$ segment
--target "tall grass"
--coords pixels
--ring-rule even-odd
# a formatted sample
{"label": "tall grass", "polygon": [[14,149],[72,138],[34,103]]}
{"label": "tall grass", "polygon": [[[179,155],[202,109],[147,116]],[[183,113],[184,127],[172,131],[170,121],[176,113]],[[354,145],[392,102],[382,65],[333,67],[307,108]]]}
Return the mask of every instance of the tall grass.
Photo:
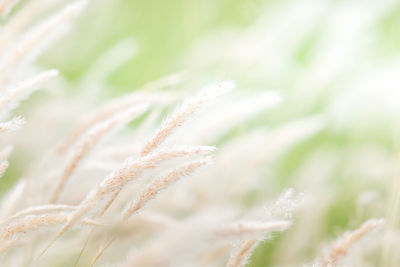
{"label": "tall grass", "polygon": [[[265,14],[247,28],[209,36],[196,44],[183,61],[192,71],[165,76],[125,95],[99,103],[93,99],[97,91],[89,88],[68,96],[62,92],[72,87],[57,69],[42,70],[35,61],[42,52],[53,49],[51,43],[68,25],[80,28],[73,20],[91,3],[81,0],[66,4],[33,0],[29,3],[4,0],[0,2],[3,25],[0,34],[0,146],[0,177],[10,179],[19,165],[22,174],[2,197],[0,213],[0,254],[2,266],[318,266],[398,266],[400,259],[393,253],[398,243],[397,215],[398,202],[397,181],[391,181],[389,169],[396,164],[397,151],[391,147],[387,132],[394,133],[389,123],[398,123],[397,92],[398,66],[377,55],[380,49],[364,44],[354,45],[353,41],[382,40],[370,29],[380,23],[395,4],[385,0],[383,4],[337,3],[306,1],[287,3],[281,0],[265,9]],[[103,86],[105,72],[114,70],[93,66],[94,71],[75,86]],[[125,61],[117,55],[122,46],[119,42],[99,64],[117,66]],[[20,108],[23,101],[38,90],[49,88],[33,103],[24,109]],[[225,77],[227,73],[238,81],[202,82],[210,77]],[[352,16],[356,17],[351,25],[337,29],[337,25]],[[376,233],[385,226],[385,219],[370,219],[385,216],[389,224],[382,236]],[[331,246],[321,249],[338,235]],[[318,27],[321,20],[325,22],[324,28]],[[328,10],[333,14],[323,19]],[[278,85],[283,90],[271,90]],[[367,67],[357,69],[365,62]],[[349,57],[357,63],[349,63]],[[372,63],[385,65],[376,67]]]}

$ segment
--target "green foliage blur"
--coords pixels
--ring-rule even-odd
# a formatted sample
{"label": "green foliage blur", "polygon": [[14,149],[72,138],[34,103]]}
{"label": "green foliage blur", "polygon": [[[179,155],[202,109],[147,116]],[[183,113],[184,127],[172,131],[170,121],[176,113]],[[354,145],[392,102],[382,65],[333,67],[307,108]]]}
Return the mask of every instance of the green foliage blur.
{"label": "green foliage blur", "polygon": [[125,64],[114,71],[108,80],[118,94],[122,92],[130,91],[146,83],[162,76],[186,68],[179,63],[181,57],[191,46],[195,42],[210,32],[228,27],[244,27],[252,22],[258,17],[259,13],[269,1],[213,0],[196,1],[176,0],[159,1],[155,0],[102,0],[90,4],[83,17],[77,20],[69,33],[61,38],[41,59],[42,64],[48,66],[57,66],[66,78],[73,82],[79,80],[102,54],[122,39],[133,39],[137,44],[138,48],[137,54]]}

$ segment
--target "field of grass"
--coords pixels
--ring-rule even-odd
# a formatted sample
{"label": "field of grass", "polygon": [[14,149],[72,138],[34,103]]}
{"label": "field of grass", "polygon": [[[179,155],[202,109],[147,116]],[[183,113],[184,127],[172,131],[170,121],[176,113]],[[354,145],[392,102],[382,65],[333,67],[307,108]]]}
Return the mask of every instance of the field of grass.
{"label": "field of grass", "polygon": [[297,1],[279,0],[260,1],[220,0],[189,1],[179,0],[100,0],[96,1],[0,0],[1,27],[0,32],[0,193],[0,262],[5,266],[238,266],[315,267],[358,266],[400,267],[399,243],[400,181],[399,165],[400,137],[400,2],[391,0],[301,0]]}

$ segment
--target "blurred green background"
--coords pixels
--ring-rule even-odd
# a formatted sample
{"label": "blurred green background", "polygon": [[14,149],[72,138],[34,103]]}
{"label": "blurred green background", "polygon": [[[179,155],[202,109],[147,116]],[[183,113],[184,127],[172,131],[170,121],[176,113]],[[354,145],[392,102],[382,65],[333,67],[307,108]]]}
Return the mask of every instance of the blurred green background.
{"label": "blurred green background", "polygon": [[122,39],[130,39],[135,42],[137,51],[136,55],[114,71],[107,79],[117,93],[129,91],[164,75],[185,69],[184,65],[179,63],[181,58],[195,42],[211,32],[232,27],[243,28],[250,24],[263,12],[266,5],[272,1],[212,0],[196,1],[174,0],[163,1],[153,0],[138,1],[134,0],[103,0],[90,3],[83,16],[77,20],[71,31],[56,42],[52,49],[41,58],[41,64],[59,68],[65,77],[72,81],[78,81],[98,58]]}

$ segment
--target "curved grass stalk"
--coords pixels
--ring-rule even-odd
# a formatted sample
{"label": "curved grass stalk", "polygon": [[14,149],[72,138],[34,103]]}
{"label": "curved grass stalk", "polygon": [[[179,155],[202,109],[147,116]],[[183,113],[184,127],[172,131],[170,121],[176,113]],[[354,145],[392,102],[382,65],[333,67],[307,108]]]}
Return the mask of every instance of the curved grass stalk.
{"label": "curved grass stalk", "polygon": [[137,178],[146,170],[155,168],[162,163],[175,159],[183,157],[208,154],[215,151],[215,147],[199,146],[195,146],[193,147],[185,147],[172,149],[168,151],[161,151],[153,154],[146,157],[142,157],[136,160],[129,158],[123,163],[121,167],[114,171],[102,182],[93,190],[92,190],[82,202],[76,211],[72,213],[68,220],[42,253],[39,256],[43,255],[58,238],[71,228],[82,216],[96,207],[96,204],[113,192],[119,191],[128,183]]}
{"label": "curved grass stalk", "polygon": [[166,119],[160,128],[150,140],[146,144],[141,151],[141,156],[146,156],[160,146],[165,140],[175,129],[179,127],[188,119],[198,111],[204,104],[208,102],[212,99],[231,90],[234,86],[234,83],[231,81],[226,81],[211,85],[203,89],[196,95],[186,100],[184,104],[173,112],[170,117]]}
{"label": "curved grass stalk", "polygon": [[126,123],[141,114],[147,109],[147,105],[139,105],[141,106],[134,107],[122,112],[123,113],[118,114],[112,118],[96,125],[72,148],[72,152],[67,160],[66,164],[62,171],[60,180],[52,194],[50,199],[50,203],[55,203],[58,199],[66,183],[75,170],[82,159],[88,155],[88,154],[101,139],[105,135],[116,127]]}

